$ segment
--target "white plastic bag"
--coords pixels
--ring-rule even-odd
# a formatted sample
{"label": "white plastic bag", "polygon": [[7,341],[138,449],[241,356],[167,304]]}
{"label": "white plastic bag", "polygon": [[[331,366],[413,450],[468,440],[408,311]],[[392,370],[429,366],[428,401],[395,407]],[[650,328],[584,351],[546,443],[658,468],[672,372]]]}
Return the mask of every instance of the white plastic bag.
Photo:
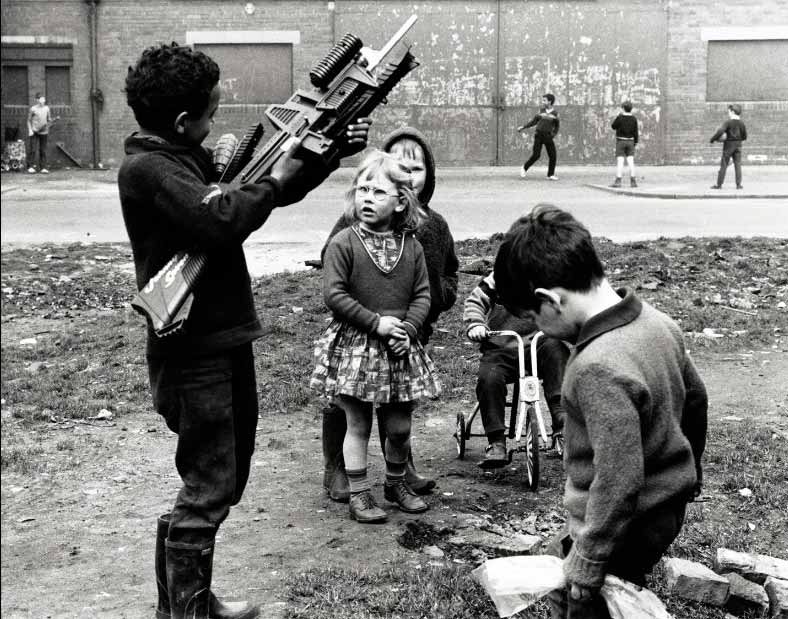
{"label": "white plastic bag", "polygon": [[657,596],[651,591],[612,575],[606,575],[604,584],[599,592],[605,600],[612,619],[673,619]]}
{"label": "white plastic bag", "polygon": [[[508,617],[529,607],[552,590],[565,587],[566,583],[560,558],[548,555],[514,556],[488,560],[472,572],[472,576],[481,584],[492,600],[500,617]],[[612,619],[673,619],[657,596],[651,591],[608,574],[600,593],[605,600]]]}
{"label": "white plastic bag", "polygon": [[562,567],[562,560],[558,557],[547,555],[515,556],[492,559],[486,561],[472,572],[472,576],[481,584],[492,600],[500,617],[508,617],[528,607],[552,590],[564,587],[565,583]]}

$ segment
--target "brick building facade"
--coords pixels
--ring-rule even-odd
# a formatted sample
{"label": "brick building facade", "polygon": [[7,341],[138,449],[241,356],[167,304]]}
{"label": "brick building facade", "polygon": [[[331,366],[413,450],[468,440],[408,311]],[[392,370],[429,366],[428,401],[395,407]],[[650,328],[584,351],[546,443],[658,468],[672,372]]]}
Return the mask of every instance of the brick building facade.
{"label": "brick building facade", "polygon": [[622,99],[632,98],[641,124],[642,144],[637,157],[644,164],[716,163],[719,149],[708,146],[708,137],[725,118],[728,102],[741,102],[750,136],[745,153],[749,163],[787,163],[788,154],[788,3],[777,0],[568,0],[545,2],[531,0],[402,2],[397,0],[365,1],[274,0],[246,2],[231,0],[2,0],[2,140],[26,136],[26,115],[35,92],[45,92],[54,114],[61,117],[50,138],[50,157],[56,165],[117,165],[122,157],[122,140],[136,126],[122,91],[126,71],[145,46],[173,40],[194,45],[215,57],[222,68],[223,102],[211,140],[226,131],[241,135],[249,125],[260,120],[267,105],[285,99],[294,88],[308,88],[308,72],[344,33],[352,32],[377,49],[411,13],[420,18],[408,37],[421,66],[404,80],[376,115],[372,140],[404,122],[420,127],[435,146],[437,161],[443,165],[518,165],[529,145],[514,129],[535,113],[542,92],[554,92],[563,124],[557,141],[561,163],[609,164],[612,158],[612,133],[608,126]]}

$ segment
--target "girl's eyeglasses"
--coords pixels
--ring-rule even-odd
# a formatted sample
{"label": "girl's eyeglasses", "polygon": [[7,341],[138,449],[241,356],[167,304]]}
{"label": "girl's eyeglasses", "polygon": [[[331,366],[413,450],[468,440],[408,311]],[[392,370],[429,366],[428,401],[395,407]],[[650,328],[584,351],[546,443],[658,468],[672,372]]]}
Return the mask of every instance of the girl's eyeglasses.
{"label": "girl's eyeglasses", "polygon": [[371,193],[374,200],[378,202],[384,202],[387,196],[398,197],[398,194],[389,193],[380,188],[376,188],[366,185],[360,185],[355,188],[355,192],[360,196],[364,197]]}

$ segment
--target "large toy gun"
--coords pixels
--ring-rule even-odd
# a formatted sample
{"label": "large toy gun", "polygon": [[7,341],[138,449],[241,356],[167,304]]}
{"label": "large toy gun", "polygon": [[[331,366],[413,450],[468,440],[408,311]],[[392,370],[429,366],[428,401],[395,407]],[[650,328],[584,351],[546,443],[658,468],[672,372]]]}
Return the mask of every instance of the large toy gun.
{"label": "large toy gun", "polygon": [[[277,131],[264,145],[257,147],[264,131],[261,124],[255,125],[239,143],[230,135],[221,137],[214,154],[214,163],[219,175],[219,181],[237,185],[256,182],[268,175],[276,162],[289,150],[297,146],[328,164],[340,157],[348,126],[360,118],[369,116],[406,74],[419,65],[402,38],[418,19],[414,14],[379,51],[364,47],[362,41],[351,33],[343,36],[309,74],[313,89],[296,91],[286,103],[269,106],[265,114]],[[204,269],[206,258],[205,253],[180,251],[136,295],[131,304],[134,309],[149,318],[156,334],[161,337],[177,331],[187,319],[193,299],[192,291]]]}

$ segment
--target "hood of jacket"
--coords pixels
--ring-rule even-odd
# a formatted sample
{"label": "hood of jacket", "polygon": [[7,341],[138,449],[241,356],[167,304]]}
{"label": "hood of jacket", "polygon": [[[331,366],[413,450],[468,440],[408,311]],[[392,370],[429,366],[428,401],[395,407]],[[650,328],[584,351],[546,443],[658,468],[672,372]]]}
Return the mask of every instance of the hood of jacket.
{"label": "hood of jacket", "polygon": [[412,139],[420,145],[424,154],[426,175],[425,185],[418,197],[423,206],[428,207],[435,188],[435,164],[432,150],[429,146],[424,135],[413,127],[406,126],[398,129],[388,134],[384,139],[381,147],[385,152],[389,152],[392,145],[396,142],[404,138]]}

